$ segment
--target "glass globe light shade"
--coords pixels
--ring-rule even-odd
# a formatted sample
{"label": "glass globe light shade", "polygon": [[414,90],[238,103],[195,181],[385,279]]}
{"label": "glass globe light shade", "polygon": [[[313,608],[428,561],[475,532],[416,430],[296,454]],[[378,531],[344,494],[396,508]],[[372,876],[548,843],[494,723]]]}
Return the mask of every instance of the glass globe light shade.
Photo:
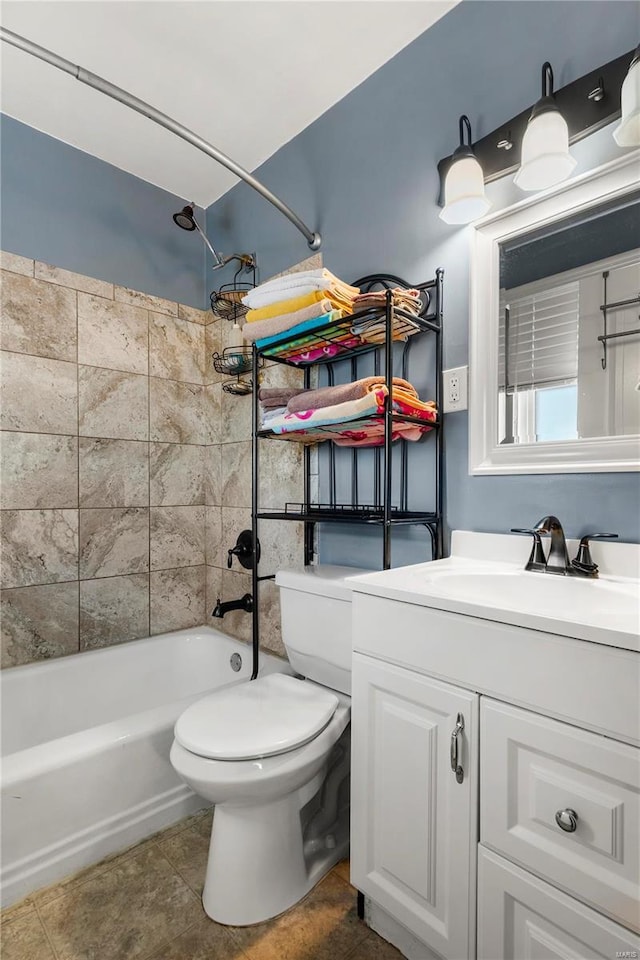
{"label": "glass globe light shade", "polygon": [[632,62],[622,86],[621,97],[621,120],[619,125],[612,134],[618,146],[627,147],[640,145],[640,47]]}
{"label": "glass globe light shade", "polygon": [[444,188],[444,207],[438,216],[445,222],[451,224],[467,224],[483,216],[492,205],[485,195],[483,171],[477,158],[470,151],[454,159],[447,173]]}
{"label": "glass globe light shade", "polygon": [[567,123],[556,107],[546,107],[538,111],[535,107],[522,140],[521,157],[521,165],[514,179],[516,185],[526,191],[542,190],[565,180],[576,166],[576,160],[569,154],[568,131]]}

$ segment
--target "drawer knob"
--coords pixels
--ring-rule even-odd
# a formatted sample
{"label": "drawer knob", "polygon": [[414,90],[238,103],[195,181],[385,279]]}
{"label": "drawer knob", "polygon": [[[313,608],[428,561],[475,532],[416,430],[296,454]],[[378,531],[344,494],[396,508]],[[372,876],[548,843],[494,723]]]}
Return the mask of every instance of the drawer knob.
{"label": "drawer knob", "polygon": [[565,832],[574,832],[577,828],[578,816],[576,812],[569,808],[557,811],[555,815],[555,819],[558,826]]}

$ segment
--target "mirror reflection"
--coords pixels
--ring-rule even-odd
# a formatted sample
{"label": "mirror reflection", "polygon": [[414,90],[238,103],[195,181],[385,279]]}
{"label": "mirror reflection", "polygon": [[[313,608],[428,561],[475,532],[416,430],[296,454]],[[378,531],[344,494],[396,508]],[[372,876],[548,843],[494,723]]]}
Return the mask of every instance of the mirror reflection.
{"label": "mirror reflection", "polygon": [[501,445],[640,434],[640,191],[585,211],[500,244],[500,302],[498,391],[498,439]]}

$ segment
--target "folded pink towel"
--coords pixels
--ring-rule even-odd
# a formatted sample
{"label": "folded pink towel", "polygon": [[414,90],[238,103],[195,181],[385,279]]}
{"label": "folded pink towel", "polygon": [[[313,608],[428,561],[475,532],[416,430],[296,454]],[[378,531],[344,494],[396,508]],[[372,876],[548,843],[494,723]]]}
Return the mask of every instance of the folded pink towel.
{"label": "folded pink towel", "polygon": [[296,311],[261,320],[245,323],[242,333],[245,340],[250,342],[283,333],[301,323],[324,315],[331,312],[333,308],[330,300],[323,299],[316,303]]}
{"label": "folded pink towel", "polygon": [[[384,377],[377,376],[365,378],[350,383],[310,390],[296,392],[287,403],[287,409],[290,414],[306,410],[322,408],[357,399],[366,395],[373,387],[386,382]],[[401,378],[393,378],[393,385],[404,389],[418,396],[411,384]]]}

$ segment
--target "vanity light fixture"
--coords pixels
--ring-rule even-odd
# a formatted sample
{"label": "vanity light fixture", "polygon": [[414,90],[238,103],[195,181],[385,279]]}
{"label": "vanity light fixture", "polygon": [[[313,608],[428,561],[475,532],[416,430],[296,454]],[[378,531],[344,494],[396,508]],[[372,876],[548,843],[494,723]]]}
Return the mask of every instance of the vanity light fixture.
{"label": "vanity light fixture", "polygon": [[[475,170],[481,169],[485,184],[507,175],[516,174],[518,186],[526,190],[542,189],[567,178],[576,165],[567,148],[592,133],[619,120],[619,125],[614,132],[616,142],[622,147],[640,145],[640,45],[569,83],[557,90],[553,90],[553,75],[550,65],[545,63],[542,73],[542,100],[508,119],[503,124],[473,143],[464,144],[461,134],[461,145],[477,162]],[[440,159],[438,166],[440,185],[439,206],[444,207],[449,200],[449,172],[457,161],[459,149],[454,154]],[[443,212],[442,219],[449,223],[468,222],[455,220]],[[478,195],[483,195],[478,184]],[[549,171],[554,173],[553,181]]]}
{"label": "vanity light fixture", "polygon": [[621,93],[621,121],[618,127],[614,130],[613,135],[617,144],[622,147],[628,147],[640,145],[640,44],[636,49],[627,74],[623,83]]}
{"label": "vanity light fixture", "polygon": [[[491,204],[485,194],[483,170],[476,157],[472,147],[471,125],[467,115],[462,115],[459,120],[459,131],[460,143],[453,155],[444,183],[444,206],[439,216],[444,222],[452,224],[467,224],[483,216],[488,210]],[[468,142],[465,144],[465,130]]]}
{"label": "vanity light fixture", "polygon": [[567,123],[558,108],[555,99],[553,85],[553,72],[550,62],[544,62],[542,69],[542,97],[534,106],[523,137],[521,149],[521,165],[514,179],[516,185],[526,191],[542,190],[565,180],[576,166],[576,160],[569,154],[569,133]]}

